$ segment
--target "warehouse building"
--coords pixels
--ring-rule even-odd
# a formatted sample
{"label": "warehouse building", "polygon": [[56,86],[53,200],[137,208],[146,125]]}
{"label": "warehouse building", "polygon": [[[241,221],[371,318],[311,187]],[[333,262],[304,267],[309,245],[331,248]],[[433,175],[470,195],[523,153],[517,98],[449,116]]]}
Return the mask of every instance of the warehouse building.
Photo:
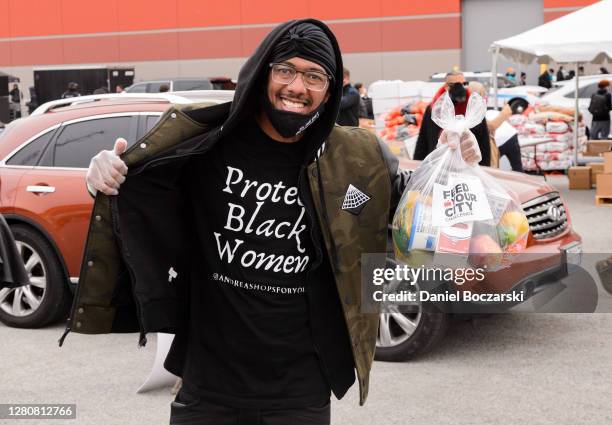
{"label": "warehouse building", "polygon": [[[338,36],[347,66],[351,69],[353,80],[367,83],[380,79],[426,79],[429,75],[456,67],[468,70],[488,70],[491,60],[487,48],[491,41],[518,33],[595,2],[591,0],[367,0],[305,0],[298,2],[275,0],[231,0],[220,2],[209,0],[168,0],[161,2],[134,0],[96,2],[77,0],[0,0],[0,70],[19,78],[22,91],[27,96],[27,88],[34,85],[34,71],[41,69],[69,69],[89,67],[134,68],[134,82],[164,77],[226,76],[235,78],[241,65],[266,33],[277,23],[293,18],[314,17],[326,21]],[[539,68],[535,65],[526,69],[532,83]]]}

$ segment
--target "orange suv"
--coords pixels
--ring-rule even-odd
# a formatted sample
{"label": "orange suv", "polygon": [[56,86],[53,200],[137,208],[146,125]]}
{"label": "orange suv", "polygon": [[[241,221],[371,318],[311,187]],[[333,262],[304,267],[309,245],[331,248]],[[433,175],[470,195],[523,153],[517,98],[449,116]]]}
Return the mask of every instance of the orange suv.
{"label": "orange suv", "polygon": [[92,157],[103,149],[111,149],[116,137],[125,137],[131,145],[152,128],[164,111],[174,103],[184,104],[205,101],[225,102],[232,99],[233,91],[214,91],[210,90],[156,94],[131,94],[87,96],[49,102],[41,106],[28,117],[13,121],[0,135],[0,213],[4,215],[11,228],[30,278],[31,285],[11,290],[0,290],[0,321],[10,326],[23,327],[39,327],[64,318],[71,303],[73,291],[77,283],[93,202],[86,189],[85,180],[86,170]]}
{"label": "orange suv", "polygon": [[[101,150],[111,148],[117,136],[125,137],[131,145],[153,127],[160,115],[174,103],[190,103],[202,101],[230,101],[233,91],[193,91],[179,93],[100,95],[55,101],[44,104],[29,117],[12,122],[0,136],[0,211],[11,226],[32,284],[22,288],[0,291],[0,321],[8,325],[22,327],[39,327],[65,317],[79,273],[93,201],[86,189],[85,174],[91,158]],[[542,179],[519,173],[487,169],[501,184],[518,194],[530,225],[527,253],[538,254],[537,261],[513,265],[513,273],[501,273],[487,281],[491,292],[506,292],[521,286],[533,292],[539,276],[545,271],[563,268],[566,251],[580,249],[581,239],[572,229],[567,207],[557,191]],[[402,360],[428,348],[444,334],[447,315],[426,313],[419,310],[412,313],[382,313],[376,357],[383,360]],[[419,165],[419,161],[401,160],[401,166],[413,170]]]}

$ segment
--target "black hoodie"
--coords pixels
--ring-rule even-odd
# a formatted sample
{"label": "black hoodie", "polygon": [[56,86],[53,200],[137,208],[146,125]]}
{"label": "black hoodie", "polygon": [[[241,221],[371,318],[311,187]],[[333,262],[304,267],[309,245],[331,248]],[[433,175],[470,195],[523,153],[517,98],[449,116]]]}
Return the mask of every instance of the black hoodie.
{"label": "black hoodie", "polygon": [[311,162],[317,150],[324,142],[332,131],[339,112],[342,95],[343,67],[341,53],[336,38],[329,28],[323,22],[313,19],[301,19],[287,22],[276,27],[269,33],[242,67],[239,73],[234,98],[232,102],[209,108],[195,110],[189,113],[196,121],[200,121],[203,115],[208,117],[212,114],[216,114],[220,125],[212,134],[212,138],[220,138],[242,124],[246,118],[253,116],[259,108],[260,102],[260,96],[264,95],[269,71],[269,65],[274,47],[280,38],[292,27],[302,23],[311,23],[321,28],[328,36],[333,46],[336,59],[336,69],[328,90],[330,95],[323,113],[307,131],[309,147],[305,163]]}
{"label": "black hoodie", "polygon": [[[328,36],[332,44],[336,59],[336,70],[328,89],[330,95],[322,115],[306,130],[305,139],[304,158],[298,185],[300,197],[304,203],[309,220],[311,237],[317,253],[307,277],[307,284],[316,286],[315,290],[307,292],[314,343],[326,377],[335,396],[340,399],[354,382],[354,362],[348,333],[329,260],[324,253],[322,234],[317,220],[306,174],[306,165],[314,160],[319,149],[328,137],[334,127],[340,106],[342,91],[343,68],[340,49],[334,35],[324,23],[313,19],[291,21],[280,25],[270,32],[243,66],[239,74],[233,102],[185,112],[197,121],[219,123],[204,136],[201,144],[209,148],[215,143],[223,143],[223,139],[226,135],[230,136],[235,129],[252,119],[260,104],[260,96],[266,95],[265,90],[273,49],[279,38],[295,25],[308,22],[320,27]],[[176,375],[182,375],[186,346],[186,335],[177,333],[173,345],[164,366]]]}

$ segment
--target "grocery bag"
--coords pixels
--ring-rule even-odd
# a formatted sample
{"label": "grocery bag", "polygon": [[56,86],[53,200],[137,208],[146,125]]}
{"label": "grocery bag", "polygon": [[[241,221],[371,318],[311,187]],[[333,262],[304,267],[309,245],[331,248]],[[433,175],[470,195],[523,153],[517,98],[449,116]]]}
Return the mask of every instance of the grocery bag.
{"label": "grocery bag", "polygon": [[501,185],[480,166],[467,164],[463,159],[459,143],[462,134],[480,123],[485,116],[486,104],[478,94],[472,93],[469,99],[465,116],[455,114],[454,106],[448,94],[444,94],[432,107],[432,120],[447,133],[447,144],[438,143],[438,147],[422,161],[421,165],[414,171],[400,201],[392,222],[392,236],[396,260],[414,267],[425,265],[446,265],[436,263],[436,254],[450,254],[437,256],[445,261],[457,257],[465,260],[468,266],[485,268],[491,271],[506,267],[511,263],[511,256],[526,249],[529,227],[528,221],[515,194]]}

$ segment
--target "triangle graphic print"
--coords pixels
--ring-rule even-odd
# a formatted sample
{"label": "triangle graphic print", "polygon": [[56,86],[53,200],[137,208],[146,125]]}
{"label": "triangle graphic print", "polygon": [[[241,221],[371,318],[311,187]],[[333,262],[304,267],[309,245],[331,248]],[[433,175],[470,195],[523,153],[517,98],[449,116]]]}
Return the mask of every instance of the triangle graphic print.
{"label": "triangle graphic print", "polygon": [[346,211],[355,215],[359,214],[365,205],[371,198],[353,185],[349,184],[341,209]]}

